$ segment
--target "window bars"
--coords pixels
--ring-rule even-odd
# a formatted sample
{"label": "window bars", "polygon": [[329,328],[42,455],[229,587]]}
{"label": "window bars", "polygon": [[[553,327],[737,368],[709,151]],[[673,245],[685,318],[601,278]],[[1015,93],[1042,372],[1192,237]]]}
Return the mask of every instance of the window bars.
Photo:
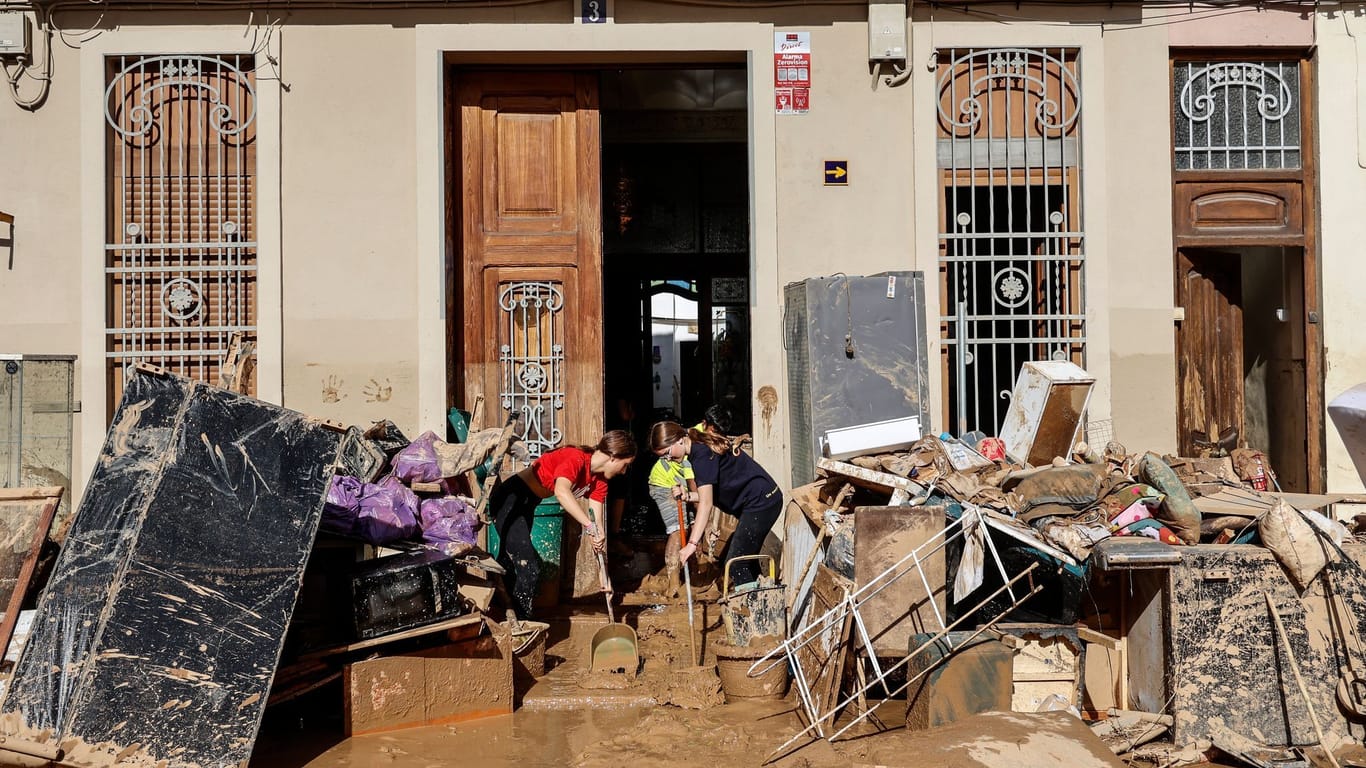
{"label": "window bars", "polygon": [[562,283],[550,281],[513,281],[500,284],[498,303],[500,314],[499,331],[500,405],[508,415],[520,415],[521,437],[533,459],[559,446],[563,440],[561,421],[565,400],[563,375],[564,355],[564,297]]}
{"label": "window bars", "polygon": [[1297,169],[1301,167],[1301,133],[1299,99],[1299,62],[1287,61],[1240,62],[1178,61],[1173,66],[1174,155],[1177,170]]}
{"label": "window bars", "polygon": [[1018,370],[1024,362],[1051,359],[1085,364],[1085,242],[1081,206],[1081,94],[1076,50],[1066,49],[991,48],[941,50],[937,88],[938,118],[937,160],[941,175],[941,321],[951,417],[959,434],[975,429],[998,434]]}
{"label": "window bars", "polygon": [[108,294],[106,343],[113,401],[119,398],[124,367],[145,361],[200,380],[217,381],[219,364],[235,331],[255,341],[257,304],[256,175],[254,56],[157,55],[109,57],[104,103],[107,156],[105,275]]}

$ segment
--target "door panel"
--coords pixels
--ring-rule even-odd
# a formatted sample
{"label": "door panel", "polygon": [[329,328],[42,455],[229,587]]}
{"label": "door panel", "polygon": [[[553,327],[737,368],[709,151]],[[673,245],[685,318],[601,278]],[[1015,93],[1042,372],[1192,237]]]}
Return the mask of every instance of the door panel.
{"label": "door panel", "polygon": [[1197,456],[1193,432],[1204,432],[1212,439],[1228,427],[1236,427],[1242,434],[1244,423],[1243,331],[1240,262],[1236,254],[1182,248],[1177,254],[1177,304],[1186,311],[1177,333],[1179,418],[1178,422],[1181,456]]}
{"label": "door panel", "polygon": [[460,72],[457,76],[461,177],[460,304],[465,325],[451,330],[464,336],[459,361],[466,405],[481,393],[495,410],[521,412],[528,446],[536,453],[558,445],[595,442],[602,428],[602,301],[599,128],[595,79],[589,75],[557,72],[535,73]]}

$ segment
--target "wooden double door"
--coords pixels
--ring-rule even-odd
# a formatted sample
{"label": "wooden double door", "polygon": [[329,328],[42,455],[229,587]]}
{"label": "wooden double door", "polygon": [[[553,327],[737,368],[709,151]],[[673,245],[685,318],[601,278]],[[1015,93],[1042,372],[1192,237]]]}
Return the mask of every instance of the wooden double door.
{"label": "wooden double door", "polygon": [[588,72],[462,71],[454,72],[449,100],[450,168],[448,286],[448,359],[452,361],[448,389],[454,404],[470,408],[480,394],[484,397],[487,424],[500,423],[509,412],[522,416],[522,435],[534,455],[559,445],[595,443],[602,430],[603,402],[600,127],[596,76]]}

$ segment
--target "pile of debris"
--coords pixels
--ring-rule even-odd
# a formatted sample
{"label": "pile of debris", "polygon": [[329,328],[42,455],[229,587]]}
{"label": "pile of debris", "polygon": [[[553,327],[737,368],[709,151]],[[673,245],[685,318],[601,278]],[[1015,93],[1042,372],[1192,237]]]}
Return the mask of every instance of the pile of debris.
{"label": "pile of debris", "polygon": [[[870,721],[883,702],[905,696],[908,729],[942,726],[988,710],[1067,711],[1092,723],[1115,753],[1143,750],[1157,763],[1172,765],[1204,761],[1217,751],[1254,765],[1291,764],[1307,749],[1329,752],[1359,743],[1366,709],[1366,655],[1360,641],[1366,609],[1366,552],[1344,525],[1318,510],[1359,497],[1281,493],[1265,454],[1244,448],[1195,458],[1132,452],[1113,440],[1100,451],[1081,441],[1083,409],[1037,408],[1033,414],[1007,413],[1013,435],[927,436],[897,449],[817,460],[818,481],[795,489],[784,523],[784,575],[788,590],[790,633],[783,645],[749,669],[756,676],[775,664],[789,664],[806,727],[777,749],[775,757],[817,736],[834,740]],[[1040,452],[1044,440],[1066,449]]]}
{"label": "pile of debris", "polygon": [[[38,603],[0,706],[0,764],[246,765],[265,709],[342,678],[347,735],[512,712],[515,667],[531,665],[544,628],[509,624],[487,615],[501,587],[501,568],[480,546],[482,507],[512,441],[513,425],[474,432],[461,443],[446,444],[429,432],[411,443],[387,421],[366,430],[325,422],[145,365],[132,371],[95,468]],[[14,536],[35,542],[25,557],[3,565],[19,576],[0,633],[6,643],[61,489],[37,489],[0,495],[0,507]]]}

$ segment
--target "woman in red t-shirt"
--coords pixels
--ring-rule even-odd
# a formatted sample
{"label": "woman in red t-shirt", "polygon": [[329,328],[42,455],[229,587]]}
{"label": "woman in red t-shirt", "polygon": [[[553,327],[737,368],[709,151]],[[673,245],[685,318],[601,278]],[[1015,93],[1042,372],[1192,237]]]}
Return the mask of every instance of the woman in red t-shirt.
{"label": "woman in red t-shirt", "polygon": [[553,450],[536,459],[530,466],[501,483],[490,497],[490,512],[501,542],[499,561],[504,567],[515,610],[521,619],[530,619],[533,599],[538,588],[540,561],[532,544],[531,533],[535,507],[543,500],[553,495],[566,513],[582,525],[596,553],[606,551],[606,531],[603,523],[608,480],[624,473],[636,455],[637,449],[633,437],[625,431],[615,430],[606,433],[595,447],[569,446]]}

